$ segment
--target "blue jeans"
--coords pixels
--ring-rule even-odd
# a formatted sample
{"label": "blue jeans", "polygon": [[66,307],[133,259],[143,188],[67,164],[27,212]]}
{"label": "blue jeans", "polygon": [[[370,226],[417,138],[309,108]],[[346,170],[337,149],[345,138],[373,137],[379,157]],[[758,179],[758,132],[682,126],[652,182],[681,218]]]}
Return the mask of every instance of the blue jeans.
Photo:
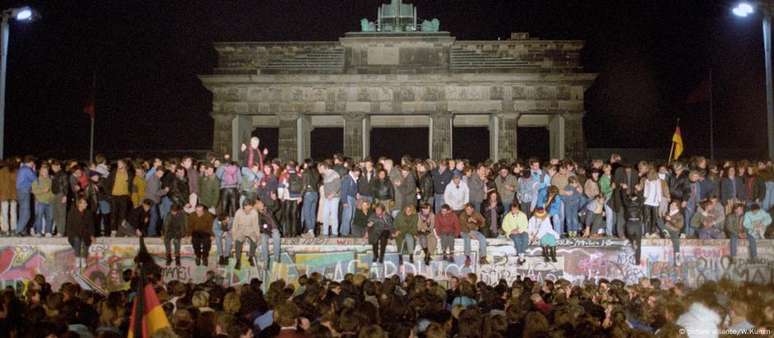
{"label": "blue jeans", "polygon": [[17,198],[19,210],[19,217],[16,232],[19,233],[24,233],[32,215],[31,204],[31,192],[27,191],[23,191],[17,190]]}
{"label": "blue jeans", "polygon": [[518,255],[522,256],[526,253],[527,247],[528,249],[529,240],[528,236],[526,232],[523,232],[515,235],[513,234],[509,235],[513,242],[515,248]]}
{"label": "blue jeans", "polygon": [[330,199],[326,198],[323,201],[323,227],[320,233],[324,236],[328,236],[330,226],[330,233],[334,236],[338,236],[338,215],[339,197],[335,197]]}
{"label": "blue jeans", "polygon": [[434,197],[434,210],[435,214],[440,214],[441,210],[441,208],[445,202],[443,194],[435,194]]}
{"label": "blue jeans", "polygon": [[[513,200],[501,200],[501,203],[503,207],[504,213],[506,213],[510,211]],[[526,213],[528,212],[525,210],[521,210]]]}
{"label": "blue jeans", "polygon": [[578,206],[572,205],[565,205],[565,222],[568,233],[569,231],[577,232],[581,230],[578,215]]}
{"label": "blue jeans", "polygon": [[695,213],[695,206],[691,207],[690,205],[685,208],[684,213],[684,220],[685,224],[684,228],[684,232],[686,235],[686,237],[693,237],[695,232],[692,226],[691,225],[691,219]]}
{"label": "blue jeans", "polygon": [[158,236],[158,232],[159,214],[159,205],[154,203],[150,206],[149,215],[149,225],[147,231],[147,237],[154,237]]}
{"label": "blue jeans", "polygon": [[413,255],[414,254],[415,244],[415,239],[413,235],[407,233],[402,235],[404,237],[403,240],[401,247],[397,248],[397,252],[399,256],[403,254],[403,248],[405,248],[409,255]]}
{"label": "blue jeans", "polygon": [[229,257],[231,252],[233,240],[232,237],[231,232],[223,232],[220,227],[220,225],[217,221],[213,228],[214,238],[215,236],[216,253],[218,257]]}
{"label": "blue jeans", "polygon": [[260,238],[261,252],[262,257],[267,261],[269,260],[269,237],[271,237],[273,249],[274,261],[276,262],[280,262],[280,253],[281,245],[280,234],[278,229],[273,229],[271,234],[262,233]]}
{"label": "blue jeans", "polygon": [[563,233],[562,229],[563,227],[561,215],[557,214],[558,215],[552,215],[551,218],[552,223],[554,230],[561,236],[562,232]]}
{"label": "blue jeans", "polygon": [[341,226],[338,232],[343,236],[348,236],[351,231],[351,227],[356,207],[356,198],[353,196],[346,196],[342,204],[342,219]]}
{"label": "blue jeans", "polygon": [[52,233],[52,212],[50,204],[37,202],[35,204],[35,223],[34,225],[36,233],[39,235]]}
{"label": "blue jeans", "polygon": [[170,211],[172,204],[173,204],[171,199],[165,196],[161,199],[159,206],[159,218],[163,220]]}
{"label": "blue jeans", "polygon": [[319,197],[319,193],[315,192],[306,192],[303,197],[301,219],[301,221],[304,227],[304,231],[314,231],[316,223],[316,218],[317,202]]}
{"label": "blue jeans", "polygon": [[765,184],[765,192],[764,199],[761,204],[761,208],[765,211],[767,211],[772,207],[774,207],[774,181],[767,181]]}
{"label": "blue jeans", "polygon": [[606,225],[606,236],[611,237],[614,235],[614,231],[616,219],[616,215],[611,207],[607,205],[607,201],[604,206],[605,217]]}
{"label": "blue jeans", "polygon": [[[749,231],[746,230],[745,232],[748,243],[748,251],[751,259],[755,259],[757,256],[757,244],[756,240]],[[738,240],[739,242],[738,236],[730,236],[730,253],[731,257],[736,257],[737,252]]]}
{"label": "blue jeans", "polygon": [[471,250],[471,238],[475,237],[478,242],[479,246],[478,254],[479,258],[486,257],[487,241],[485,236],[481,232],[477,231],[471,231],[467,233],[462,233],[462,237],[464,241],[464,253],[466,256],[470,256]]}

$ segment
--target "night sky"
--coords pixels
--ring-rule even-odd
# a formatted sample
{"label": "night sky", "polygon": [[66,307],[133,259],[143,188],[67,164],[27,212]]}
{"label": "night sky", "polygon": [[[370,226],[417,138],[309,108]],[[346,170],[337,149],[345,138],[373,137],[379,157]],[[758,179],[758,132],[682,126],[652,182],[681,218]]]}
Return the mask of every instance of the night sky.
{"label": "night sky", "polygon": [[[213,41],[336,40],[346,32],[359,30],[359,18],[375,19],[377,5],[388,0],[313,1],[309,0],[237,1],[4,1],[2,8],[31,4],[43,17],[34,23],[11,23],[6,105],[6,154],[36,154],[61,157],[86,157],[88,152],[89,118],[82,110],[95,72],[97,77],[97,151],[108,152],[167,149],[208,149],[212,144],[211,96],[195,75],[209,73],[216,63]],[[684,0],[678,1],[592,1],[438,0],[434,1],[406,1],[417,5],[420,19],[439,17],[442,30],[448,31],[459,40],[508,38],[511,32],[529,32],[534,38],[587,40],[582,60],[586,71],[600,74],[593,87],[586,92],[585,136],[589,147],[668,147],[676,118],[680,117],[687,151],[709,147],[708,104],[686,105],[686,96],[713,70],[716,147],[756,149],[762,155],[766,149],[766,128],[762,37],[759,16],[740,19],[730,13],[733,1]],[[416,140],[425,147],[427,140]]]}

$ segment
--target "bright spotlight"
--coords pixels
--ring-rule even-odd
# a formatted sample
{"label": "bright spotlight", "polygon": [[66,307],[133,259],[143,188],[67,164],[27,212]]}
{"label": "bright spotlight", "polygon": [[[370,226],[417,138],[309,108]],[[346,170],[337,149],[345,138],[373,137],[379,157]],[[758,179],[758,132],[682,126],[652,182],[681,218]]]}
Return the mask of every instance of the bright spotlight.
{"label": "bright spotlight", "polygon": [[19,21],[24,21],[29,20],[33,17],[33,13],[31,9],[29,8],[22,8],[18,10],[17,10],[15,14],[15,19]]}
{"label": "bright spotlight", "polygon": [[732,9],[732,13],[737,16],[741,17],[745,17],[753,13],[755,11],[754,10],[753,6],[748,3],[741,3],[737,5],[737,6]]}

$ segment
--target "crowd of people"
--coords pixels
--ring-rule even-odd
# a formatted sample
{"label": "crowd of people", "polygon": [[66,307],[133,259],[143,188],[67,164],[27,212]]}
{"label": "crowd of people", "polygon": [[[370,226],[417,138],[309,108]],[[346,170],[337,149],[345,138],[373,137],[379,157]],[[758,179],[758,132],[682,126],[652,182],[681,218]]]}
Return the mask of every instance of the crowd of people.
{"label": "crowd of people", "polygon": [[[707,282],[696,289],[690,289],[679,283],[670,288],[662,287],[660,280],[643,278],[637,284],[627,285],[619,280],[597,280],[575,285],[563,279],[540,282],[519,278],[510,284],[502,280],[494,286],[479,282],[474,274],[451,278],[447,286],[422,276],[407,275],[403,281],[396,276],[383,280],[372,280],[361,274],[347,274],[341,282],[328,280],[317,273],[302,276],[292,283],[277,279],[265,288],[257,278],[244,285],[224,286],[214,273],[206,283],[193,284],[176,281],[162,282],[159,273],[149,272],[147,276],[171,325],[157,330],[151,337],[178,337],[185,338],[236,337],[324,338],[328,337],[393,338],[603,337],[696,337],[771,336],[774,325],[774,294],[770,285],[739,284],[725,280]],[[137,271],[128,270],[123,273],[129,287],[105,295],[82,289],[77,284],[65,283],[55,292],[42,276],[37,276],[24,292],[8,288],[0,292],[0,337],[95,337],[102,338],[125,337],[135,323],[131,322],[132,302],[137,295],[138,281]]]}
{"label": "crowd of people", "polygon": [[260,149],[257,137],[242,145],[243,162],[212,156],[198,161],[190,157],[164,160],[120,159],[110,162],[100,155],[92,162],[37,160],[30,156],[4,161],[0,170],[0,200],[2,204],[2,232],[9,236],[67,236],[81,263],[96,236],[163,236],[168,264],[180,264],[180,240],[190,236],[198,264],[208,265],[209,251],[214,240],[220,265],[228,265],[230,257],[236,257],[235,269],[241,268],[243,246],[248,244],[248,262],[255,266],[257,249],[260,245],[262,260],[279,259],[281,237],[365,237],[373,247],[374,262],[383,262],[387,242],[394,240],[402,261],[405,253],[413,263],[415,254],[422,255],[426,265],[435,257],[450,259],[454,256],[454,239],[463,238],[466,264],[471,264],[472,240],[477,240],[479,264],[486,264],[487,239],[501,237],[512,239],[521,264],[529,245],[541,246],[545,261],[554,260],[558,238],[598,238],[615,236],[628,239],[635,250],[638,265],[642,238],[667,238],[673,242],[674,264],[680,264],[680,240],[686,238],[713,239],[728,238],[732,254],[735,258],[739,239],[747,239],[751,259],[756,259],[756,240],[772,237],[771,212],[774,201],[774,168],[771,161],[709,161],[701,156],[669,163],[649,162],[627,163],[614,153],[608,161],[577,162],[569,160],[490,161],[476,164],[461,160],[421,160],[403,156],[397,164],[390,158],[351,159],[338,154],[321,162],[268,159],[268,150]]}

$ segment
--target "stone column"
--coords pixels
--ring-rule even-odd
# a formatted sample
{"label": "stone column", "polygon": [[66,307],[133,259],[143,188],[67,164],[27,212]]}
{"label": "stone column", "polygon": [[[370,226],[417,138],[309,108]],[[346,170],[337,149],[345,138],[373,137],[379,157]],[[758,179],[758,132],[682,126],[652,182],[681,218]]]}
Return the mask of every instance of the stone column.
{"label": "stone column", "polygon": [[431,150],[430,155],[432,159],[437,160],[447,158],[451,158],[453,154],[452,150],[453,113],[446,111],[432,113],[431,116],[430,126]]}
{"label": "stone column", "polygon": [[241,144],[248,144],[252,134],[253,126],[250,116],[241,115],[237,115],[233,118],[231,127],[232,133],[232,159],[238,160],[241,163],[245,163],[246,159],[246,153],[241,152]]}
{"label": "stone column", "polygon": [[297,159],[300,164],[304,159],[311,157],[311,133],[314,128],[313,127],[311,121],[311,116],[307,115],[303,115],[298,119],[297,132],[297,141],[299,145],[298,150],[298,157]]}
{"label": "stone column", "polygon": [[564,124],[564,152],[565,158],[576,160],[586,159],[586,151],[585,140],[583,132],[583,113],[569,113],[563,115],[565,123]]}
{"label": "stone column", "polygon": [[509,160],[513,160],[517,158],[517,142],[518,122],[520,115],[519,113],[505,113],[497,115],[497,160],[504,159]]}
{"label": "stone column", "polygon": [[364,158],[368,150],[365,150],[365,138],[368,133],[364,125],[369,124],[366,120],[368,116],[364,113],[347,113],[342,116],[344,120],[344,129],[343,152],[345,156],[357,159]]}
{"label": "stone column", "polygon": [[232,139],[232,122],[234,118],[234,114],[210,114],[214,121],[213,128],[213,151],[220,156],[227,154],[231,155]]}
{"label": "stone column", "polygon": [[278,113],[277,116],[279,121],[278,140],[278,152],[277,157],[285,161],[297,159],[298,157],[299,142],[298,137],[298,130],[299,118],[302,116],[298,113]]}
{"label": "stone column", "polygon": [[565,156],[565,118],[561,115],[554,115],[549,117],[548,130],[549,128],[550,154],[551,158],[563,159]]}

